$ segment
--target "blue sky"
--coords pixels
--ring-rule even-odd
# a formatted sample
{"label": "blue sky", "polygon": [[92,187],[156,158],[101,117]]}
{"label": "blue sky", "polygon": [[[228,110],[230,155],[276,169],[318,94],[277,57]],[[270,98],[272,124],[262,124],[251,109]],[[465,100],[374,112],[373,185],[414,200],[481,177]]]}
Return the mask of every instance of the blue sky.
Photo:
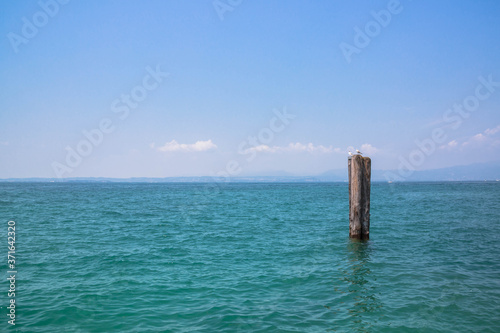
{"label": "blue sky", "polygon": [[283,172],[296,175],[310,175],[346,167],[347,151],[358,148],[370,156],[374,169],[397,169],[403,166],[420,170],[500,160],[500,3],[496,1],[273,1],[204,0],[196,1],[6,1],[0,14],[0,178],[19,177],[149,177],[218,175],[233,176],[273,174]]}

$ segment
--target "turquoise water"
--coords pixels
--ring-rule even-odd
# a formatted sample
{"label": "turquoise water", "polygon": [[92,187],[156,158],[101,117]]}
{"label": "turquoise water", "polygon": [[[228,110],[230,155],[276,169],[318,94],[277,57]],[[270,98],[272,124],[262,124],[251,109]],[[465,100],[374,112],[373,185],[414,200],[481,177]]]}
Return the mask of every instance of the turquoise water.
{"label": "turquoise water", "polygon": [[371,221],[371,240],[365,243],[348,240],[348,184],[208,184],[56,183],[0,183],[0,207],[5,255],[0,267],[3,277],[7,277],[7,220],[16,220],[17,271],[16,327],[7,324],[8,282],[4,279],[0,300],[0,331],[39,332],[468,332],[498,332],[500,319],[500,183],[428,183],[372,184]]}

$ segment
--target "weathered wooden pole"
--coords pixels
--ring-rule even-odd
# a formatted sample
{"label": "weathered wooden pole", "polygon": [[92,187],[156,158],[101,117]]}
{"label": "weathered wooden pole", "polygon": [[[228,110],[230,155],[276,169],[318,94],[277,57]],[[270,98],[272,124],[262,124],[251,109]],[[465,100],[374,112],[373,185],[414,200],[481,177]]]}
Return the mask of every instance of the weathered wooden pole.
{"label": "weathered wooden pole", "polygon": [[371,170],[371,158],[359,155],[355,155],[348,159],[349,194],[349,237],[364,240],[369,240],[370,214],[370,192]]}

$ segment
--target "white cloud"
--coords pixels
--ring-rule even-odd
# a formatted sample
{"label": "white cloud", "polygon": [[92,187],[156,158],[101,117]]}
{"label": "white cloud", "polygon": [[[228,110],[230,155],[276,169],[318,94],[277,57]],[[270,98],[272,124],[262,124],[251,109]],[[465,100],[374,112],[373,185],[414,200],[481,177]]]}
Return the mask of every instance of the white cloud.
{"label": "white cloud", "polygon": [[490,129],[486,129],[484,133],[487,135],[493,135],[500,131],[500,125],[497,126],[497,127]]}
{"label": "white cloud", "polygon": [[[291,143],[286,146],[276,146],[260,145],[249,148],[244,151],[246,152],[255,152],[280,153],[289,152],[289,153],[296,152],[319,153],[328,154],[328,153],[347,154],[348,149],[354,152],[355,148],[349,147],[346,149],[336,148],[332,146],[316,145],[312,143],[303,144],[305,143],[295,142],[297,143]],[[375,154],[380,150],[370,144],[364,144],[359,149],[366,155],[371,155]]]}
{"label": "white cloud", "polygon": [[265,152],[275,153],[280,147],[272,147],[265,145],[258,145],[260,146],[256,146],[246,149],[245,151]]}
{"label": "white cloud", "polygon": [[342,152],[340,148],[335,148],[331,146],[315,145],[311,143],[306,144],[295,142],[283,147],[277,146],[260,145],[249,148],[244,151],[247,152],[265,152],[269,153],[284,152],[298,152],[321,153],[329,153],[334,152],[338,153]]}
{"label": "white cloud", "polygon": [[370,144],[363,144],[360,149],[361,152],[366,155],[371,155],[376,154],[379,150]]}
{"label": "white cloud", "polygon": [[[198,141],[193,144],[183,144],[179,143],[175,140],[170,141],[166,143],[162,146],[155,148],[159,151],[164,152],[200,152],[218,148],[211,140],[202,141]],[[153,148],[156,146],[152,142],[151,147]]]}
{"label": "white cloud", "polygon": [[296,143],[291,143],[284,149],[291,151],[299,151],[314,152],[329,153],[334,151],[334,148],[331,146],[326,147],[322,145],[315,146],[312,143],[304,144],[298,142]]}
{"label": "white cloud", "polygon": [[9,142],[7,141],[0,141],[0,145],[7,146],[9,145]]}
{"label": "white cloud", "polygon": [[480,133],[471,137],[467,140],[465,140],[462,144],[463,147],[473,144],[474,146],[480,143],[482,143],[483,146],[489,144],[490,144],[492,139],[482,133]]}
{"label": "white cloud", "polygon": [[447,149],[449,150],[454,148],[458,145],[458,141],[457,140],[453,140],[444,145],[442,145],[438,148],[443,149]]}
{"label": "white cloud", "polygon": [[499,132],[500,132],[500,125],[499,125],[495,127],[490,129],[490,128],[486,129],[483,133],[479,133],[475,135],[464,140],[462,144],[463,147],[473,144],[475,144],[482,143],[483,145],[488,144],[490,144],[494,146],[496,145],[497,140],[493,140],[492,136]]}
{"label": "white cloud", "polygon": [[482,141],[486,140],[485,134],[484,136],[482,133],[479,133],[472,137],[472,140],[481,142]]}

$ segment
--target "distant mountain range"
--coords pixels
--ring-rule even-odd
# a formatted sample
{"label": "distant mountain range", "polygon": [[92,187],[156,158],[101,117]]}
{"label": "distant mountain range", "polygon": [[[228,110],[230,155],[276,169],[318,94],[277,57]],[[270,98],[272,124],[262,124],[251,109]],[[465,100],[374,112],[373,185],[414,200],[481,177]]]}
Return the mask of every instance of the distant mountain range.
{"label": "distant mountain range", "polygon": [[[400,170],[372,170],[372,181],[472,181],[495,180],[500,180],[500,162],[490,162],[488,163],[480,163],[462,166],[458,166],[436,169],[416,171]],[[316,177],[323,181],[347,181],[347,170],[330,170]]]}
{"label": "distant mountain range", "polygon": [[[406,169],[406,174],[397,170],[372,170],[372,181],[443,181],[483,181],[485,180],[500,181],[500,162],[496,162],[482,163],[444,168],[409,172]],[[275,171],[254,175],[247,176],[231,177],[230,181],[235,182],[347,182],[347,169],[334,169],[315,176],[296,176],[284,171]],[[18,178],[0,179],[0,182],[58,182],[62,181],[67,182],[149,182],[153,183],[166,182],[206,182],[223,181],[225,180],[208,176],[201,177],[171,177],[159,178],[143,177],[121,178],[93,177],[85,177],[65,178],[61,180],[57,178]]]}

